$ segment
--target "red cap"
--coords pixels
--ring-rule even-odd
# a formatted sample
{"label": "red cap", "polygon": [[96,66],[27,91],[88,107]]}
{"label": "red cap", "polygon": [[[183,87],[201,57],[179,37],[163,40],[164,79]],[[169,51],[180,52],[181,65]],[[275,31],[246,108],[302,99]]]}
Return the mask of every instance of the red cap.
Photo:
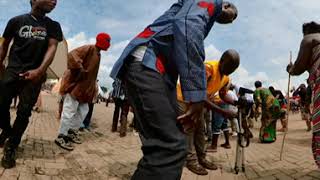
{"label": "red cap", "polygon": [[110,46],[110,42],[111,38],[109,34],[105,33],[99,33],[96,37],[96,46],[102,50],[106,51]]}

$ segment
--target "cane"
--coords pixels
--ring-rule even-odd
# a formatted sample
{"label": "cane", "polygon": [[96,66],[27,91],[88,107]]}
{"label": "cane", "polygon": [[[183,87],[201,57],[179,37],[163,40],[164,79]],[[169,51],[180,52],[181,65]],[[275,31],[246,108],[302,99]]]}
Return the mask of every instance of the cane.
{"label": "cane", "polygon": [[[288,82],[287,101],[287,111],[286,124],[287,122],[286,126],[287,125],[286,129],[284,133],[282,144],[280,155],[280,161],[282,161],[283,157],[283,153],[285,141],[288,130],[289,115],[290,107],[290,101],[289,103],[290,97],[290,90],[291,76],[289,72]],[[292,53],[290,50],[290,65],[292,62]]]}

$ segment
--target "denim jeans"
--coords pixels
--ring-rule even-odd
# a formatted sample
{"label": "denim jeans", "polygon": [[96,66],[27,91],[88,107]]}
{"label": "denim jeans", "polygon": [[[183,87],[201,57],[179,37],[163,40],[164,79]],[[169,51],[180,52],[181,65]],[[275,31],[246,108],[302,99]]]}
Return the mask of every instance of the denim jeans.
{"label": "denim jeans", "polygon": [[86,117],[85,118],[82,125],[83,128],[89,128],[89,126],[90,126],[93,113],[94,107],[94,103],[90,103],[88,104],[89,110]]}
{"label": "denim jeans", "polygon": [[[215,112],[213,112],[212,117],[213,115],[212,120],[212,134],[220,134],[222,129],[222,131],[227,131],[228,129],[228,121],[222,114]],[[227,105],[223,104],[224,105],[219,105],[220,107],[224,109],[227,108]]]}

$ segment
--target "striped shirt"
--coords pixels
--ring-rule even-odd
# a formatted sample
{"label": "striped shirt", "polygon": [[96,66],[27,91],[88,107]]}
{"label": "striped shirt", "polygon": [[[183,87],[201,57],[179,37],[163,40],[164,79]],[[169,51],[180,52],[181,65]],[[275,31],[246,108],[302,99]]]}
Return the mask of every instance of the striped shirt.
{"label": "striped shirt", "polygon": [[117,79],[113,82],[112,87],[113,85],[113,89],[111,93],[111,97],[114,98],[119,98],[123,100],[126,98],[125,91],[123,86],[121,80]]}

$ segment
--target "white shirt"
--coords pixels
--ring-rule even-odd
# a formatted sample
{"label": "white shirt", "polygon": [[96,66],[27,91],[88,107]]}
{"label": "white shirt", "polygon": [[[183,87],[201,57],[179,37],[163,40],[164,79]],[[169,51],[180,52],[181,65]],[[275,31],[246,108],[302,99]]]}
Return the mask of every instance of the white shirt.
{"label": "white shirt", "polygon": [[235,92],[230,90],[229,90],[226,95],[228,98],[229,99],[231,99],[233,101],[237,101],[238,99],[238,98]]}
{"label": "white shirt", "polygon": [[139,46],[130,54],[133,56],[134,56],[136,61],[142,61],[146,51],[147,50],[147,46]]}

